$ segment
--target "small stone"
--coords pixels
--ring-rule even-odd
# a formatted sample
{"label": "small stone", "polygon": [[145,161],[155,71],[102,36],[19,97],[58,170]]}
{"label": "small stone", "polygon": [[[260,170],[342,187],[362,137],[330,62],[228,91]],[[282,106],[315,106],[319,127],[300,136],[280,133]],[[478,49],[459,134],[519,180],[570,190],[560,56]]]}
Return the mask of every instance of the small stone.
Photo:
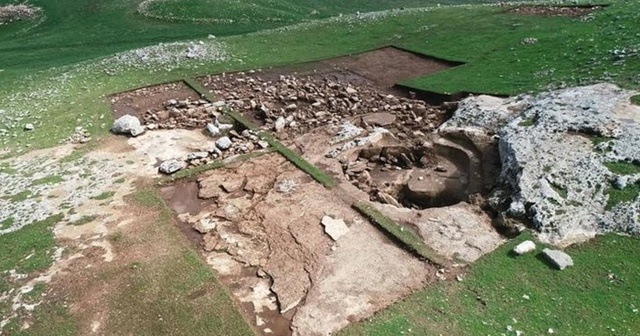
{"label": "small stone", "polygon": [[232,140],[231,142],[230,138],[225,136],[226,137],[222,137],[215,142],[217,148],[222,149],[220,150],[225,150],[229,149],[232,145]]}
{"label": "small stone", "polygon": [[522,242],[516,246],[512,250],[515,254],[520,255],[534,251],[536,248],[535,242],[528,240]]}
{"label": "small stone", "polygon": [[346,225],[343,219],[334,219],[329,216],[324,216],[321,221],[321,222],[324,227],[326,233],[335,241],[336,241],[350,230]]}
{"label": "small stone", "polygon": [[280,116],[281,117],[278,117],[274,124],[274,131],[276,132],[280,132],[285,129],[286,124],[286,120],[284,117]]}
{"label": "small stone", "polygon": [[233,129],[233,125],[231,124],[226,124],[218,123],[218,125],[217,126],[220,131],[221,132],[225,132],[230,130]]}
{"label": "small stone", "polygon": [[217,222],[209,218],[202,218],[193,225],[193,228],[197,231],[203,234],[205,234],[213,230],[217,227]]}
{"label": "small stone", "polygon": [[201,152],[193,152],[188,154],[187,156],[187,160],[193,160],[200,159],[208,157],[209,153],[204,151],[199,151]]}
{"label": "small stone", "polygon": [[555,267],[560,270],[563,270],[568,267],[573,265],[573,260],[569,255],[562,251],[545,248],[542,252],[543,256]]}
{"label": "small stone", "polygon": [[215,136],[219,135],[221,132],[219,128],[215,125],[212,123],[208,123],[206,127],[210,135]]}
{"label": "small stone", "polygon": [[269,146],[268,142],[261,140],[259,141],[258,142],[258,146],[259,146],[263,149],[265,149],[269,147]]}
{"label": "small stone", "polygon": [[172,174],[184,168],[185,167],[185,163],[181,161],[173,159],[172,160],[168,160],[161,163],[159,167],[159,171],[166,174]]}
{"label": "small stone", "polygon": [[380,112],[378,113],[373,113],[362,117],[362,121],[368,125],[377,126],[385,126],[393,124],[397,118],[392,114],[384,112]]}
{"label": "small stone", "polygon": [[388,194],[384,192],[378,192],[378,196],[380,200],[384,203],[392,205],[396,207],[400,208],[401,206],[395,198]]}
{"label": "small stone", "polygon": [[34,125],[30,123],[29,123],[24,126],[24,130],[29,131],[34,130]]}

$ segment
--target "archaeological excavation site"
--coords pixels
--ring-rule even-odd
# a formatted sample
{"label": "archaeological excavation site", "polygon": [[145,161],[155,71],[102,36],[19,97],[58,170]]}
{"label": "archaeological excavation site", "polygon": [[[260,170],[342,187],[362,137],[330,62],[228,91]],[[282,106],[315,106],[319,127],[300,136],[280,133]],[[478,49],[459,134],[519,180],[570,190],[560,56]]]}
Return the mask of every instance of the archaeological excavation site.
{"label": "archaeological excavation site", "polygon": [[[603,196],[611,188],[631,188],[639,183],[607,169],[607,162],[634,162],[639,153],[625,139],[637,138],[637,107],[628,103],[632,93],[606,84],[507,98],[463,93],[446,96],[395,84],[404,80],[449,69],[461,65],[390,47],[350,56],[283,67],[213,75],[138,89],[109,97],[115,120],[113,132],[128,135],[137,153],[157,171],[160,194],[174,212],[179,228],[217,275],[256,332],[265,335],[330,335],[438,281],[459,281],[467,266],[527,228],[535,229],[542,241],[562,246],[589,239],[599,232],[638,233],[638,219],[632,208],[616,206]],[[571,148],[561,162],[548,153]]]}

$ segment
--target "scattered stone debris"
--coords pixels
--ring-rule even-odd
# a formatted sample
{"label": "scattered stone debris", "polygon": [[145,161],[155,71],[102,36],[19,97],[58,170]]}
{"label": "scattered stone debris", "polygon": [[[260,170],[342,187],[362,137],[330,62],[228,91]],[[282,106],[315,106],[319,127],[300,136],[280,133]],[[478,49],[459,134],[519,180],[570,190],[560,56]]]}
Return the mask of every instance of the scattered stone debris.
{"label": "scattered stone debris", "polygon": [[206,127],[209,132],[214,136],[218,135],[222,131],[219,126],[217,120],[221,115],[221,111],[224,105],[220,106],[219,104],[210,103],[202,99],[186,99],[182,100],[174,99],[170,99],[164,103],[162,109],[153,109],[146,111],[142,118],[145,125],[157,125],[156,129],[172,129],[176,128],[195,129]]}
{"label": "scattered stone debris", "polygon": [[79,126],[75,128],[74,133],[67,138],[61,141],[61,143],[82,144],[86,143],[91,141],[91,136],[88,130],[81,126]]}
{"label": "scattered stone debris", "polygon": [[[402,137],[411,138],[416,130],[425,133],[434,130],[446,116],[446,110],[439,106],[431,106],[421,100],[402,97],[383,92],[369,84],[353,85],[348,81],[340,80],[341,72],[332,73],[303,75],[281,75],[276,78],[268,74],[263,75],[240,72],[241,73],[209,76],[204,81],[205,86],[211,90],[213,94],[224,99],[228,107],[263,123],[263,129],[272,130],[277,133],[302,134],[316,127],[336,126],[344,124],[346,118],[370,114],[357,122],[370,126],[388,126],[389,131]],[[350,137],[359,135],[354,133]]]}
{"label": "scattered stone debris", "polygon": [[172,174],[184,168],[185,168],[185,163],[182,161],[177,160],[173,159],[174,160],[168,160],[161,163],[159,167],[159,171],[162,173],[167,174]]}
{"label": "scattered stone debris", "polygon": [[518,255],[522,255],[531,252],[535,251],[536,247],[535,243],[531,240],[527,240],[522,242],[513,248],[513,252]]}
{"label": "scattered stone debris", "polygon": [[514,5],[505,3],[504,6],[510,7],[509,12],[525,15],[548,16],[580,17],[587,15],[605,7],[596,5],[592,6],[573,6],[551,5],[526,5],[512,6]]}
{"label": "scattered stone debris", "polygon": [[324,216],[321,221],[321,222],[324,227],[326,233],[335,241],[336,241],[341,237],[346,234],[349,230],[343,219],[335,219],[329,216]]}
{"label": "scattered stone debris", "polygon": [[521,43],[525,45],[530,45],[538,43],[538,39],[537,38],[529,37],[527,38],[525,38]]}
{"label": "scattered stone debris", "polygon": [[120,134],[128,134],[134,137],[144,133],[145,129],[140,123],[139,119],[137,117],[130,115],[125,115],[115,120],[115,121],[111,129],[113,133]]}
{"label": "scattered stone debris", "polygon": [[569,255],[562,251],[545,248],[542,252],[543,256],[556,268],[560,270],[563,270],[568,267],[574,265],[572,258]]}
{"label": "scattered stone debris", "polygon": [[6,5],[0,5],[0,24],[8,22],[23,20],[27,20],[36,18],[42,14],[42,9],[28,4],[10,4]]}

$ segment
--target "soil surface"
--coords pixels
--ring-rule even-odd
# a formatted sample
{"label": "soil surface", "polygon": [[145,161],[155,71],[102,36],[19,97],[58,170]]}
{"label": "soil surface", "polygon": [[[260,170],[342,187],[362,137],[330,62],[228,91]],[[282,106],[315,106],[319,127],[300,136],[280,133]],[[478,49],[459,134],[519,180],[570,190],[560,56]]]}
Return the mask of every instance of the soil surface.
{"label": "soil surface", "polygon": [[[200,207],[200,200],[194,198],[193,183],[181,184],[165,189],[163,193],[171,206],[179,212],[178,217],[201,233],[201,247],[206,258],[243,307],[249,321],[265,334],[288,335],[324,335],[339,330],[352,321],[364,318],[427,283],[437,270],[395,246],[349,206],[277,154],[269,154],[203,174],[197,181],[199,198],[212,201],[197,213],[189,212]],[[325,233],[321,223],[324,216],[345,220],[349,229],[346,235],[334,241]]]}
{"label": "soil surface", "polygon": [[164,110],[165,103],[171,99],[182,100],[199,100],[200,97],[198,93],[194,91],[182,82],[176,82],[167,84],[142,88],[136,90],[120,93],[110,97],[109,101],[112,107],[114,120],[124,115],[132,115],[142,119],[145,114],[150,111],[157,111]]}
{"label": "soil surface", "polygon": [[320,65],[331,68],[345,69],[365,78],[382,88],[391,88],[397,84],[410,78],[419,77],[442,71],[461,64],[459,63],[441,60],[391,47],[387,47],[364,53],[351,56],[337,58],[319,62]]}

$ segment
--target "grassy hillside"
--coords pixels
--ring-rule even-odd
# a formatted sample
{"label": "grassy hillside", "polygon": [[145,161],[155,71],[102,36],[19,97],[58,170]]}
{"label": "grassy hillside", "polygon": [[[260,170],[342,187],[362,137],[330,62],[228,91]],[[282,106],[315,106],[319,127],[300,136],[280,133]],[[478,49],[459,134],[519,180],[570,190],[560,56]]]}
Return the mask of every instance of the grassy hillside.
{"label": "grassy hillside", "polygon": [[[86,127],[95,135],[105,134],[110,124],[110,112],[104,96],[116,92],[164,81],[216,72],[282,65],[358,52],[390,44],[394,44],[431,55],[468,62],[463,66],[431,76],[407,81],[407,85],[440,92],[467,91],[493,93],[515,93],[541,90],[551,86],[609,80],[631,88],[640,87],[640,58],[632,52],[640,47],[640,37],[633,28],[640,19],[640,12],[635,10],[640,1],[616,2],[586,18],[524,16],[508,13],[501,7],[444,7],[427,10],[409,10],[352,15],[307,22],[284,28],[243,35],[201,40],[214,54],[220,52],[225,56],[200,59],[173,59],[185,53],[186,46],[173,47],[147,59],[134,52],[126,55],[53,68],[49,67],[109,53],[121,49],[186,35],[208,34],[211,27],[186,22],[161,22],[139,18],[134,1],[111,1],[93,16],[55,3],[42,1],[51,19],[19,36],[4,37],[0,47],[2,68],[0,86],[0,129],[6,129],[5,137],[0,134],[1,146],[22,151],[56,144],[71,133],[76,126]],[[22,128],[26,122],[35,123],[36,131],[23,133]],[[539,42],[529,45],[521,44],[526,37],[536,38]],[[86,4],[84,0],[69,0],[68,3]],[[615,50],[624,51],[626,56],[614,55]]]}
{"label": "grassy hillside", "polygon": [[[350,1],[322,0],[318,1],[300,0],[289,1],[275,0],[234,1],[224,0],[171,0],[156,2],[150,5],[150,13],[161,15],[176,12],[180,17],[217,18],[233,19],[233,22],[219,21],[194,22],[190,20],[175,21],[155,19],[141,15],[137,9],[142,0],[29,0],[30,4],[43,8],[46,19],[29,24],[0,26],[0,69],[45,69],[50,67],[71,64],[76,62],[156,43],[194,38],[205,38],[211,34],[218,36],[236,35],[268,28],[278,27],[314,18],[321,18],[342,13],[351,13],[412,6],[428,6],[444,2],[435,0],[369,0]],[[16,0],[0,0],[0,5],[23,2]],[[467,1],[447,0],[454,3],[463,3]],[[468,0],[468,2],[481,2],[478,0]],[[282,21],[275,18],[287,18]],[[315,9],[318,14],[312,14]]]}

